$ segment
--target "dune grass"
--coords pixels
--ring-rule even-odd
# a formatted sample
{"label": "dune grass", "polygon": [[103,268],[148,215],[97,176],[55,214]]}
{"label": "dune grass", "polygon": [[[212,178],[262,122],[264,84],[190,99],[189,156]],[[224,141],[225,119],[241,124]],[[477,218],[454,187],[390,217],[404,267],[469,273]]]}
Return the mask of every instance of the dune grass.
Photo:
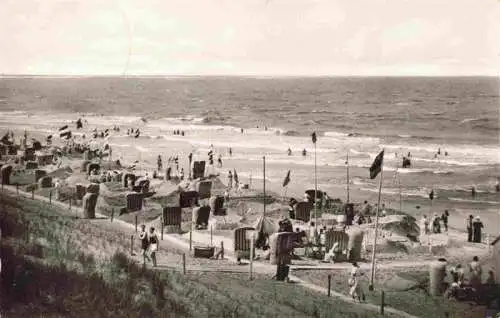
{"label": "dune grass", "polygon": [[376,313],[312,292],[296,285],[274,282],[269,277],[259,276],[249,282],[246,274],[210,273],[190,273],[186,275],[173,271],[144,268],[126,254],[123,236],[99,229],[99,224],[59,214],[55,209],[33,200],[8,197],[0,193],[0,210],[2,233],[1,251],[2,257],[1,309],[4,316],[11,317],[41,316],[46,317],[118,317],[239,317],[378,317]]}
{"label": "dune grass", "polygon": [[[375,291],[368,291],[370,271],[365,271],[365,277],[361,279],[362,284],[366,297],[366,301],[375,304],[381,304],[381,294],[383,289],[386,305],[406,312],[413,315],[421,317],[446,317],[446,312],[450,315],[449,317],[484,317],[484,308],[479,306],[473,306],[468,303],[449,300],[443,297],[433,297],[428,294],[429,276],[428,269],[417,264],[416,263],[415,268],[408,268],[378,269],[375,274]],[[348,294],[349,289],[347,282],[349,275],[349,270],[339,270],[333,272],[319,271],[297,271],[293,274],[314,284],[326,286],[328,273],[332,275],[332,289]],[[477,316],[479,311],[483,316]]]}

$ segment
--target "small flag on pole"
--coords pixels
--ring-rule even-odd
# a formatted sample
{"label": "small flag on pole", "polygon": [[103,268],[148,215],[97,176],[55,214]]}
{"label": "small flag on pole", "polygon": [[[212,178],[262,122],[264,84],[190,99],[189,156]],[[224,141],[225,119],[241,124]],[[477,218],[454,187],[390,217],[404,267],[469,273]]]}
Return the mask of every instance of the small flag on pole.
{"label": "small flag on pole", "polygon": [[311,134],[313,144],[316,144],[317,140],[317,137],[315,132],[313,132],[312,135]]}
{"label": "small flag on pole", "polygon": [[286,187],[289,183],[291,181],[290,176],[291,171],[289,169],[287,173],[287,174],[283,182],[283,187]]}
{"label": "small flag on pole", "polygon": [[374,179],[380,173],[382,169],[384,153],[384,150],[382,150],[376,157],[371,166],[369,170],[370,172],[370,179]]}

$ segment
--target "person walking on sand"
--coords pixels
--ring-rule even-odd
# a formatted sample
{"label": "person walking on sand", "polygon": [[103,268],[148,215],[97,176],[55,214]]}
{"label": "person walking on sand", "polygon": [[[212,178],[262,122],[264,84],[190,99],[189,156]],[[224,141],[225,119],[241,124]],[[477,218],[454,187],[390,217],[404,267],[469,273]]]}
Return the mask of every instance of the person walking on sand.
{"label": "person walking on sand", "polygon": [[228,173],[228,185],[229,189],[232,189],[233,180],[233,176],[231,170],[229,170]]}
{"label": "person walking on sand", "polygon": [[476,243],[481,243],[482,237],[482,229],[484,226],[479,216],[476,216],[476,217],[472,224],[473,232],[473,242]]}
{"label": "person walking on sand", "polygon": [[449,214],[448,210],[445,210],[441,217],[442,221],[443,221],[444,229],[447,233],[448,231],[448,224]]}
{"label": "person walking on sand", "polygon": [[222,163],[222,157],[219,153],[218,160],[217,159],[218,163],[218,167],[221,168],[223,164]]}
{"label": "person walking on sand", "polygon": [[362,276],[359,266],[355,260],[352,264],[353,265],[351,270],[349,279],[348,280],[348,284],[350,288],[349,294],[355,302],[356,299],[360,302],[365,300],[365,296],[360,283],[360,276]]}
{"label": "person walking on sand", "polygon": [[148,257],[149,243],[149,238],[148,234],[146,230],[146,227],[143,223],[141,226],[141,230],[139,234],[139,238],[141,242],[142,253],[144,262],[145,263],[147,259],[149,262],[150,258],[149,255]]}
{"label": "person walking on sand", "polygon": [[473,234],[473,215],[469,215],[466,219],[466,227],[468,235],[467,237],[468,237],[467,241],[470,242],[472,242]]}
{"label": "person walking on sand", "polygon": [[158,155],[157,162],[158,171],[161,171],[162,169],[163,168],[161,155]]}
{"label": "person walking on sand", "polygon": [[215,254],[214,259],[217,260],[218,260],[220,256],[221,261],[222,260],[224,259],[224,243],[222,240],[220,243],[220,247],[217,253]]}
{"label": "person walking on sand", "polygon": [[153,227],[150,228],[149,241],[149,246],[150,256],[153,263],[153,266],[156,267],[157,265],[156,253],[158,250],[158,246],[159,242],[158,237],[155,231],[155,228]]}
{"label": "person walking on sand", "polygon": [[181,168],[180,175],[180,180],[183,181],[184,179],[184,170],[185,169]]}

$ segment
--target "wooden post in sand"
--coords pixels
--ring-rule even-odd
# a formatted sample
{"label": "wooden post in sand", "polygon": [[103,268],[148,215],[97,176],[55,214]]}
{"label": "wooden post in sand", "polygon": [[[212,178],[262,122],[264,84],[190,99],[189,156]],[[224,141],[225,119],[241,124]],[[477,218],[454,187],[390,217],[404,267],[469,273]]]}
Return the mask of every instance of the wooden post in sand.
{"label": "wooden post in sand", "polygon": [[34,188],[32,188],[32,200],[34,200]]}
{"label": "wooden post in sand", "polygon": [[135,218],[135,231],[137,234],[138,228],[138,218],[136,213]]}
{"label": "wooden post in sand", "polygon": [[133,255],[133,240],[134,236],[132,235],[131,234],[130,241],[130,254]]}
{"label": "wooden post in sand", "polygon": [[52,190],[50,190],[49,195],[49,203],[51,206],[52,202]]}
{"label": "wooden post in sand", "polygon": [[164,232],[164,223],[163,214],[160,219],[161,223],[161,240],[163,240]]}
{"label": "wooden post in sand", "polygon": [[380,310],[380,314],[384,315],[385,299],[385,293],[382,289],[381,293],[381,297]]}
{"label": "wooden post in sand", "polygon": [[183,271],[183,275],[186,275],[186,256],[184,252],[182,255],[182,261]]}
{"label": "wooden post in sand", "polygon": [[210,229],[210,246],[213,246],[213,227],[211,224]]}
{"label": "wooden post in sand", "polygon": [[191,230],[189,233],[189,250],[191,253],[192,249],[192,227]]}
{"label": "wooden post in sand", "polygon": [[264,195],[263,203],[263,215],[265,218],[266,210],[266,165],[265,156],[263,156],[263,197]]}
{"label": "wooden post in sand", "polygon": [[254,250],[254,231],[249,231],[251,232],[250,245],[250,258],[249,275],[249,280],[253,280],[253,268]]}
{"label": "wooden post in sand", "polygon": [[113,222],[114,216],[114,208],[112,208],[110,221]]}
{"label": "wooden post in sand", "polygon": [[332,296],[331,295],[331,274],[329,274],[328,277],[328,297]]}

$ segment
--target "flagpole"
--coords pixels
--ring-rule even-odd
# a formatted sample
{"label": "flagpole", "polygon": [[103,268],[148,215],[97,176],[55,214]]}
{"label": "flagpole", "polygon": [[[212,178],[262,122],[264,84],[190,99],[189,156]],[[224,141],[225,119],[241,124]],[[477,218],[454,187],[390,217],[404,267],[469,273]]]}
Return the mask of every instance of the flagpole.
{"label": "flagpole", "polygon": [[349,203],[349,198],[350,200],[349,193],[349,162],[348,151],[347,153],[347,157],[346,161],[347,167],[347,203]]}
{"label": "flagpole", "polygon": [[266,212],[266,177],[266,173],[265,156],[263,156],[263,191],[264,195],[263,204],[264,204],[263,209],[263,217],[265,216]]}
{"label": "flagpole", "polygon": [[402,212],[402,193],[401,182],[399,173],[398,172],[398,177],[399,193],[399,197],[400,209],[401,214]]}
{"label": "flagpole", "polygon": [[317,159],[316,144],[316,140],[314,143],[314,164],[315,182],[315,188],[314,205],[314,209],[315,227],[315,232],[317,232],[317,191]]}
{"label": "flagpole", "polygon": [[379,184],[378,202],[377,206],[375,223],[374,240],[372,254],[371,274],[370,281],[369,290],[373,290],[374,288],[374,282],[375,266],[376,250],[377,238],[378,234],[379,214],[381,198],[381,194],[383,175],[383,158],[382,160]]}

